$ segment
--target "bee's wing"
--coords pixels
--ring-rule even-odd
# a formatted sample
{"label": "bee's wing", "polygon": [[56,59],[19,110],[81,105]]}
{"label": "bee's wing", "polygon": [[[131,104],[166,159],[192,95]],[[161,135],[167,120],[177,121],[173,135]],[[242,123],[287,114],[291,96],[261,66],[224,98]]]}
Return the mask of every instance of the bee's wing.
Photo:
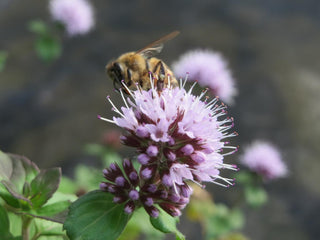
{"label": "bee's wing", "polygon": [[158,45],[150,47],[146,47],[136,52],[136,54],[142,55],[143,57],[147,59],[152,57],[161,52],[163,48],[163,44],[158,44]]}
{"label": "bee's wing", "polygon": [[161,52],[161,51],[163,47],[163,43],[172,39],[177,36],[180,32],[178,31],[174,31],[169,34],[164,36],[157,40],[149,44],[143,48],[137,51],[136,54],[139,54],[146,58],[149,58]]}

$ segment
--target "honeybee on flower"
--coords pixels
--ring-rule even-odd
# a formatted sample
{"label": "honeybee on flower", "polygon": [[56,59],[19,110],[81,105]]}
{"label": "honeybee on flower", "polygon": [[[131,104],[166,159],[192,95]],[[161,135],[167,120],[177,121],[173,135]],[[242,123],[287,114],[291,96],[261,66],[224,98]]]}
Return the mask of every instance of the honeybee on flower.
{"label": "honeybee on flower", "polygon": [[122,81],[131,90],[135,90],[137,84],[143,89],[148,91],[151,87],[149,78],[150,73],[154,79],[153,83],[159,90],[166,87],[170,84],[174,86],[178,85],[177,81],[169,67],[160,59],[153,57],[155,55],[161,52],[163,45],[166,41],[170,40],[178,35],[180,31],[175,31],[149,44],[138,51],[125,53],[120,56],[114,61],[109,62],[106,67],[107,73],[112,80],[115,88],[118,89],[123,89]]}

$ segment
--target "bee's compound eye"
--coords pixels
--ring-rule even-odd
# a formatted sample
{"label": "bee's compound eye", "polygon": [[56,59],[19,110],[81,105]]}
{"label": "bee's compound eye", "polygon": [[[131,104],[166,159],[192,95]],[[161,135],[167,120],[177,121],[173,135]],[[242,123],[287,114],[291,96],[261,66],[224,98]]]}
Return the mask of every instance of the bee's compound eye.
{"label": "bee's compound eye", "polygon": [[113,70],[116,71],[121,72],[122,70],[122,69],[119,63],[117,62],[113,62],[112,66],[113,64]]}
{"label": "bee's compound eye", "polygon": [[123,73],[122,75],[122,70],[121,65],[117,62],[115,62],[111,65],[113,65],[112,72],[115,74],[113,75],[117,78],[115,80],[119,82],[119,84],[121,84],[121,80],[125,79],[124,78]]}

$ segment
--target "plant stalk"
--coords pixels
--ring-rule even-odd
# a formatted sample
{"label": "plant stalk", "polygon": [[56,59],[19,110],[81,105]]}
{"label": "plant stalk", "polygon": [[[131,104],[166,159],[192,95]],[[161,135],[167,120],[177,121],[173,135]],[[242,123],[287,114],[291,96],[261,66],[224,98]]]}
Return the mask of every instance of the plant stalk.
{"label": "plant stalk", "polygon": [[32,218],[28,216],[22,216],[22,240],[29,240],[29,228]]}

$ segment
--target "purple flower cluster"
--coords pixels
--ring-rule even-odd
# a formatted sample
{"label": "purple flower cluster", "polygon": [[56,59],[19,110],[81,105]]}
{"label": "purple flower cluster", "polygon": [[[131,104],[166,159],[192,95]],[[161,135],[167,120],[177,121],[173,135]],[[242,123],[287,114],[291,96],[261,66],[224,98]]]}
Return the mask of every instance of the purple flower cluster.
{"label": "purple flower cluster", "polygon": [[183,209],[189,201],[190,190],[187,185],[181,196],[174,193],[161,184],[156,184],[156,182],[150,171],[146,171],[146,168],[141,168],[138,174],[133,165],[130,159],[125,159],[122,164],[123,170],[116,164],[111,164],[109,168],[102,170],[107,181],[100,184],[100,189],[112,193],[114,196],[113,201],[117,203],[125,203],[124,211],[128,214],[131,214],[137,207],[143,206],[150,216],[156,218],[159,214],[159,209],[154,205],[158,205],[168,213],[173,216],[177,216],[181,215],[181,209]]}
{"label": "purple flower cluster", "polygon": [[[150,213],[143,199],[147,197],[173,216],[180,215],[180,211],[188,201],[192,190],[188,183],[192,181],[201,185],[205,182],[211,182],[225,186],[233,185],[233,180],[220,176],[220,169],[226,168],[236,170],[236,166],[223,163],[224,156],[235,152],[237,148],[229,145],[223,139],[235,136],[237,133],[229,133],[229,129],[233,127],[233,119],[224,117],[226,113],[224,104],[219,104],[217,97],[209,102],[204,93],[197,97],[191,94],[194,84],[188,92],[182,88],[182,82],[181,87],[173,88],[165,88],[161,92],[154,88],[147,91],[140,89],[132,92],[127,88],[132,98],[125,99],[122,94],[125,106],[118,110],[109,97],[107,98],[114,110],[121,117],[113,117],[113,121],[99,116],[100,119],[113,123],[126,130],[126,134],[121,139],[125,145],[135,147],[138,154],[136,159],[140,165],[138,177],[138,185],[131,183],[124,185],[126,199],[128,200],[126,207],[133,209],[129,191],[135,190],[144,198],[139,201],[146,209]],[[109,187],[117,184],[115,175],[111,174],[114,170],[108,169],[105,177],[112,183],[107,183],[103,189],[110,192]],[[154,185],[157,192],[151,193],[145,190],[148,185]],[[130,172],[125,172],[126,176],[122,176],[123,179],[130,179]],[[116,192],[115,196],[119,196],[120,192]],[[224,148],[230,151],[223,152]],[[116,171],[118,177],[120,172]]]}
{"label": "purple flower cluster", "polygon": [[209,50],[201,50],[199,49],[190,51],[182,55],[177,61],[173,63],[173,70],[176,76],[184,76],[188,71],[189,75],[189,80],[194,81],[198,81],[199,84],[204,87],[208,87],[213,94],[220,97],[223,101],[229,104],[233,104],[233,99],[237,92],[235,86],[235,82],[229,69],[227,62],[224,58],[220,53]]}
{"label": "purple flower cluster", "polygon": [[49,5],[49,9],[53,19],[62,23],[65,27],[69,35],[71,36],[79,34],[85,34],[93,28],[94,24],[94,16],[93,9],[91,5],[88,1],[84,0],[51,0]]}
{"label": "purple flower cluster", "polygon": [[287,167],[283,161],[279,150],[269,143],[262,141],[256,141],[245,148],[242,156],[241,157],[241,162],[250,169],[255,172],[262,176],[264,180],[270,180],[286,176],[288,172]]}

